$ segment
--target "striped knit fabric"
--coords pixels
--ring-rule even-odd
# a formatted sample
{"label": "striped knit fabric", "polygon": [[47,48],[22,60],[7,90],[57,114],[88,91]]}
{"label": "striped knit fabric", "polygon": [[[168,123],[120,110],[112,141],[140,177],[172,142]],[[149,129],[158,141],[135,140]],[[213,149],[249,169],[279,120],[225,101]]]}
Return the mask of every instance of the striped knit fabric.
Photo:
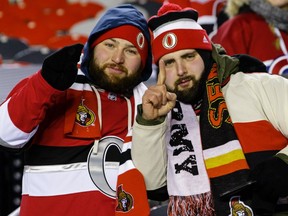
{"label": "striped knit fabric", "polygon": [[144,179],[142,175],[135,167],[132,161],[131,155],[132,133],[131,129],[130,132],[124,141],[121,158],[119,169],[119,173],[117,181],[116,204],[116,211],[115,216],[119,216],[123,215],[128,216],[146,216],[150,215],[150,210],[146,190]]}
{"label": "striped knit fabric", "polygon": [[237,137],[222,93],[220,82],[217,75],[217,65],[214,63],[206,82],[206,92],[201,109],[200,120],[201,137],[203,146],[205,164],[211,184],[211,188],[214,199],[215,209],[225,216],[225,211],[229,215],[229,208],[228,203],[218,198],[220,194],[236,187],[237,186],[246,182],[249,168],[247,163],[239,141]]}

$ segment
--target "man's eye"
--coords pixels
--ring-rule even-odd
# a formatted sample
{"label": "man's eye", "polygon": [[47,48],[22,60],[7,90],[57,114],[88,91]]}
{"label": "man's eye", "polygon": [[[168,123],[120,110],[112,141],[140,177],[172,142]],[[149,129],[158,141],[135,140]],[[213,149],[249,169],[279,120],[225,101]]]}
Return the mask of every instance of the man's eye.
{"label": "man's eye", "polygon": [[187,54],[186,57],[186,59],[193,59],[195,56],[195,54]]}
{"label": "man's eye", "polygon": [[130,54],[136,55],[138,52],[137,50],[129,49],[126,51]]}
{"label": "man's eye", "polygon": [[110,43],[105,43],[105,47],[106,46],[111,48],[114,47],[114,44]]}
{"label": "man's eye", "polygon": [[126,53],[128,53],[130,55],[137,55],[138,54],[138,50],[137,49],[133,49],[130,48],[126,49]]}
{"label": "man's eye", "polygon": [[174,62],[174,60],[166,60],[168,61],[164,61],[165,66],[171,66]]}

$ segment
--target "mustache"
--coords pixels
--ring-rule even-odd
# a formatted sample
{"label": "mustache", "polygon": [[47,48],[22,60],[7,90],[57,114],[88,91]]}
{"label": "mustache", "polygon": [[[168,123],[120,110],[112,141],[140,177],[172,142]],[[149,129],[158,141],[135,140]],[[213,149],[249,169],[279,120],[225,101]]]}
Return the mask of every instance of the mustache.
{"label": "mustache", "polygon": [[128,69],[122,65],[113,63],[108,63],[104,64],[102,68],[103,68],[104,71],[106,68],[111,68],[116,69],[122,71],[127,74],[128,73]]}
{"label": "mustache", "polygon": [[195,79],[193,76],[184,76],[186,77],[182,77],[175,81],[175,85],[179,85],[180,84],[184,81],[196,80]]}

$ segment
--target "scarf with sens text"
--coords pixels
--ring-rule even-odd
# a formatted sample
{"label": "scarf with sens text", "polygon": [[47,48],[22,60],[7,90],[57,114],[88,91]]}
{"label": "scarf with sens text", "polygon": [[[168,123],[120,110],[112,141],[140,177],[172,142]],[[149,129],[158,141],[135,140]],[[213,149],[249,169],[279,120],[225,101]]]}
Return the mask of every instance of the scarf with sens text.
{"label": "scarf with sens text", "polygon": [[221,84],[226,75],[222,76],[220,81],[216,62],[214,63],[207,79],[205,92],[201,106],[200,119],[200,124],[191,105],[184,104],[178,101],[169,118],[171,132],[166,134],[169,143],[167,148],[168,152],[168,174],[167,181],[170,198],[168,209],[169,215],[205,215],[210,216],[215,215],[230,215],[230,210],[229,201],[220,199],[219,195],[236,187],[246,182],[249,168],[240,144],[235,132],[221,89]]}

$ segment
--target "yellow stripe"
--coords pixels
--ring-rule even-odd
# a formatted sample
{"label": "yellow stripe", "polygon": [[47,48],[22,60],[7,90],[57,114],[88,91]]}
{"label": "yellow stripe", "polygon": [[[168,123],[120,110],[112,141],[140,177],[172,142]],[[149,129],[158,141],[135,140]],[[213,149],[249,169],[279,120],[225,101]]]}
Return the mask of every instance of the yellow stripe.
{"label": "yellow stripe", "polygon": [[244,155],[242,151],[238,149],[222,155],[205,160],[206,168],[208,169],[218,167],[238,160],[245,159]]}

